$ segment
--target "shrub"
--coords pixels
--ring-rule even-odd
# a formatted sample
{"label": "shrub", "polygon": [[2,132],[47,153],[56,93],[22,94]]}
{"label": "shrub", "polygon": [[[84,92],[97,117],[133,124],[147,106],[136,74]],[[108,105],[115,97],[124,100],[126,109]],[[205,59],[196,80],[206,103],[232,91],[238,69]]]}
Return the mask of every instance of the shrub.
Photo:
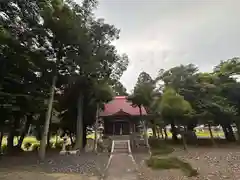
{"label": "shrub", "polygon": [[38,151],[40,147],[40,144],[33,144],[32,147],[32,151]]}
{"label": "shrub", "polygon": [[55,143],[54,147],[57,149],[62,149],[63,143],[64,142],[58,142],[56,143]]}
{"label": "shrub", "polygon": [[148,160],[147,161],[147,165],[152,168],[155,169],[175,169],[179,168],[178,163],[177,165],[174,161],[176,160],[172,158],[160,158],[152,157]]}
{"label": "shrub", "polygon": [[54,143],[53,142],[49,142],[48,146],[46,147],[50,149],[53,148],[54,148]]}
{"label": "shrub", "polygon": [[66,151],[68,151],[72,149],[72,146],[70,145],[66,145]]}
{"label": "shrub", "polygon": [[181,160],[175,157],[166,158],[162,158],[152,157],[148,160],[147,161],[147,165],[152,168],[155,169],[181,169],[186,175],[190,177],[195,176],[199,175],[198,174],[197,170],[192,168],[192,166],[188,163]]}
{"label": "shrub", "polygon": [[23,144],[24,149],[29,150],[32,145],[32,143],[28,142],[27,142]]}
{"label": "shrub", "polygon": [[7,145],[5,144],[3,144],[1,148],[1,153],[4,154],[7,152]]}

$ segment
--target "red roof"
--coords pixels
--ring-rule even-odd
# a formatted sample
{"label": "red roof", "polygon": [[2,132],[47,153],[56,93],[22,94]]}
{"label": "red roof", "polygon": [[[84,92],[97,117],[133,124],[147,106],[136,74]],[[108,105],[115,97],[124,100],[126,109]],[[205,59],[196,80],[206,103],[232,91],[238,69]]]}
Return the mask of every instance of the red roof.
{"label": "red roof", "polygon": [[[104,116],[119,115],[119,116],[124,115],[132,115],[132,116],[136,115],[140,115],[139,108],[137,107],[133,107],[131,103],[127,101],[127,97],[125,96],[116,96],[113,100],[106,104],[105,105],[105,110],[101,112],[100,111],[100,116]],[[147,114],[145,109],[146,108],[142,107],[142,115],[146,115]]]}

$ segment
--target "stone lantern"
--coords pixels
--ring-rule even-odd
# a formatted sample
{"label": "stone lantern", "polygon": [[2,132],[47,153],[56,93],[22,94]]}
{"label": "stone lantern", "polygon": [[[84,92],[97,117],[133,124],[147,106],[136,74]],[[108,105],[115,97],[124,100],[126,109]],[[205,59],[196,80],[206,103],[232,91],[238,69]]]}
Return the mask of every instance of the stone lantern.
{"label": "stone lantern", "polygon": [[104,128],[102,124],[103,123],[100,123],[98,129],[99,136],[99,140],[102,141],[103,132]]}

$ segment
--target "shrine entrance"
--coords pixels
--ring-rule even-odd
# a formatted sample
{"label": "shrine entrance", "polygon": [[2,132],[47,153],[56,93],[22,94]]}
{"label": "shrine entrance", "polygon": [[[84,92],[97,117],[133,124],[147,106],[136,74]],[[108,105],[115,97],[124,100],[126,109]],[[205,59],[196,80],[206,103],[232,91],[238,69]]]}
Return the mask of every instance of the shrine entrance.
{"label": "shrine entrance", "polygon": [[133,127],[131,126],[135,126],[127,120],[109,120],[109,119],[104,121],[104,133],[108,135],[130,135],[132,131],[133,133]]}
{"label": "shrine entrance", "polygon": [[[100,111],[100,116],[103,120],[104,130],[104,134],[111,136],[131,135],[132,133],[139,132],[139,125],[140,121],[139,108],[137,107],[133,107],[130,102],[129,102],[125,96],[116,96],[113,100],[106,104],[105,105],[104,111]],[[146,115],[146,111],[142,106],[142,116]]]}
{"label": "shrine entrance", "polygon": [[130,133],[130,127],[129,122],[123,121],[116,121],[118,122],[114,122],[113,125],[114,126],[113,129],[113,135],[129,135]]}

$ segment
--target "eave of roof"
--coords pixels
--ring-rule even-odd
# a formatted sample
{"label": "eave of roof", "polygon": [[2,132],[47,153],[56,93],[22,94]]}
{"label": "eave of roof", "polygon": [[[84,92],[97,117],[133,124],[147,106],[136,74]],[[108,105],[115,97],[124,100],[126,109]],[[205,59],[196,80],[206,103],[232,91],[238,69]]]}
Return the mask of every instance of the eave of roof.
{"label": "eave of roof", "polygon": [[[139,108],[137,107],[133,107],[131,103],[127,101],[127,97],[125,96],[116,96],[113,100],[106,104],[105,105],[105,110],[100,112],[100,117],[113,116],[117,116],[121,115],[126,116],[126,115],[133,116],[139,116],[140,114]],[[147,114],[145,109],[146,108],[142,107],[142,115],[146,115]]]}

